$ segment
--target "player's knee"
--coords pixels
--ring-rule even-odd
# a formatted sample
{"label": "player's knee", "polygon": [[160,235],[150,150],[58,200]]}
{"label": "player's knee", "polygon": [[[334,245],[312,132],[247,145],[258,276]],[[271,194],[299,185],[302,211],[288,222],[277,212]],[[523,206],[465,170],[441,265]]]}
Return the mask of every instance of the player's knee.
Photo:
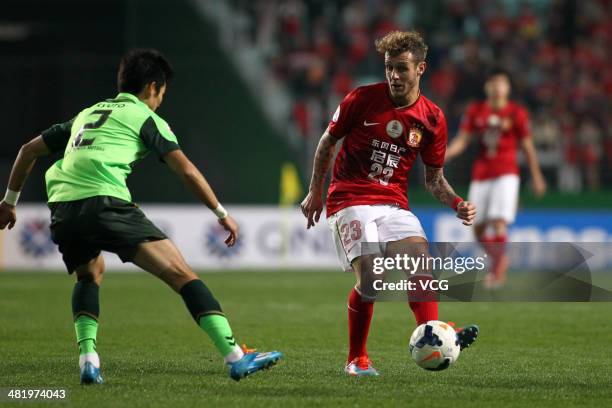
{"label": "player's knee", "polygon": [[92,263],[76,269],[77,280],[85,282],[94,282],[100,286],[104,272],[104,262],[92,262]]}
{"label": "player's knee", "polygon": [[507,231],[507,225],[505,221],[503,220],[496,220],[493,224],[493,229],[496,235],[505,235]]}
{"label": "player's knee", "polygon": [[356,290],[361,291],[361,280],[358,278],[356,281],[355,286],[354,284],[355,289],[358,289]]}
{"label": "player's knee", "polygon": [[473,231],[474,229],[474,234],[476,238],[476,239],[480,240],[484,237],[484,233],[486,229],[486,224],[481,223],[475,225]]}
{"label": "player's knee", "polygon": [[99,286],[102,281],[104,273],[104,268],[99,268],[98,270],[97,268],[93,275],[94,282],[96,282]]}
{"label": "player's knee", "polygon": [[104,270],[99,270],[97,271],[92,271],[88,274],[80,275],[77,277],[78,281],[87,281],[96,283],[99,286],[102,282]]}
{"label": "player's knee", "polygon": [[77,281],[82,282],[96,282],[96,275],[90,272],[78,272],[78,270],[76,274],[77,278]]}
{"label": "player's knee", "polygon": [[356,257],[351,263],[352,269],[353,269],[356,281],[355,288],[359,289],[360,291],[361,283],[361,268],[360,257]]}

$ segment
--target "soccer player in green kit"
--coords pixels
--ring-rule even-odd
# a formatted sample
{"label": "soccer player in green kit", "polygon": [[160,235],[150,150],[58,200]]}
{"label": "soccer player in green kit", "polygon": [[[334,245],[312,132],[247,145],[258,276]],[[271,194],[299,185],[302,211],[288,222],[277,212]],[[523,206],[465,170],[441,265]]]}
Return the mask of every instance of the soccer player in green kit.
{"label": "soccer player in green kit", "polygon": [[96,348],[99,308],[98,294],[104,270],[103,250],[116,253],[124,262],[131,262],[161,279],[180,294],[195,321],[209,336],[223,357],[231,378],[237,380],[274,364],[283,356],[280,352],[257,352],[239,347],[219,304],[207,287],[189,267],[176,246],[144,214],[132,201],[126,182],[134,163],[152,152],[167,164],[202,202],[218,216],[219,222],[229,234],[225,244],[233,246],[238,236],[238,226],[219,202],[203,175],[184,154],[168,124],[154,112],[162,102],[166,88],[173,75],[171,66],[162,54],[155,50],[140,49],[129,52],[121,61],[118,73],[118,95],[85,109],[68,122],[52,126],[21,148],[12,169],[5,198],[0,204],[0,229],[12,228],[16,221],[16,206],[20,192],[37,158],[63,150],[63,157],[50,167],[46,174],[46,185],[51,216],[51,234],[61,253],[69,273],[76,272],[77,281],[72,294],[72,307],[78,347],[81,383],[90,384],[102,383],[99,358]]}

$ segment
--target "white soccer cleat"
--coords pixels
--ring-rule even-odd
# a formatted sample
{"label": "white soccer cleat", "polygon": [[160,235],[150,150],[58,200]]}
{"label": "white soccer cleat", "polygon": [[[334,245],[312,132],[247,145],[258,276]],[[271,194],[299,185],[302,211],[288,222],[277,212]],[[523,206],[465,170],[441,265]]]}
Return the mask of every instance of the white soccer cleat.
{"label": "white soccer cleat", "polygon": [[353,376],[379,376],[379,372],[373,367],[371,362],[367,356],[361,356],[354,359],[346,365],[344,370],[346,374]]}

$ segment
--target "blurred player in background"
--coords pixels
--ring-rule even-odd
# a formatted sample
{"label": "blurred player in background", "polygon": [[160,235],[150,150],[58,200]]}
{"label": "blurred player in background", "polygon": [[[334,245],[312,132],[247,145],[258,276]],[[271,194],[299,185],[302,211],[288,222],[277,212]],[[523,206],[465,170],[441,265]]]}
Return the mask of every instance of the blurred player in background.
{"label": "blurred player in background", "polygon": [[170,167],[193,193],[216,214],[222,227],[230,233],[225,244],[233,246],[238,236],[238,226],[219,202],[203,175],[184,154],[168,124],[155,112],[162,102],[167,86],[173,75],[170,63],[156,50],[133,50],[121,60],[118,75],[118,95],[83,110],[68,122],[52,126],[21,148],[12,169],[5,198],[0,204],[0,229],[12,228],[16,221],[16,206],[19,194],[37,158],[56,152],[63,152],[63,157],[49,168],[46,174],[46,184],[51,217],[52,240],[58,245],[69,274],[76,272],[77,281],[72,294],[72,308],[78,346],[81,384],[102,384],[99,358],[96,347],[99,311],[99,290],[104,270],[104,261],[100,250],[114,252],[125,262],[131,262],[161,279],[180,295],[197,324],[207,333],[222,356],[232,378],[236,380],[274,364],[281,356],[280,352],[260,353],[238,346],[220,305],[207,287],[190,268],[173,242],[147,218],[132,201],[126,182],[133,164],[152,152]]}
{"label": "blurred player in background", "polygon": [[529,115],[525,107],[509,99],[511,90],[511,81],[508,73],[502,70],[494,70],[488,75],[485,85],[486,100],[472,103],[468,107],[461,124],[459,132],[447,149],[446,156],[447,161],[461,154],[475,137],[479,141],[478,155],[472,167],[472,180],[467,198],[479,208],[474,224],[475,237],[483,246],[491,258],[490,272],[485,279],[486,288],[497,288],[504,284],[506,271],[509,261],[505,251],[505,245],[507,241],[507,228],[515,219],[518,202],[519,186],[519,171],[516,152],[519,145],[524,153],[531,175],[535,197],[540,197],[546,192],[546,184],[541,172],[536,152],[530,133]]}
{"label": "blurred player in background", "polygon": [[[334,167],[332,180],[327,193],[327,216],[339,258],[345,269],[354,271],[357,281],[348,299],[349,350],[345,372],[350,375],[378,375],[367,355],[366,344],[373,311],[374,298],[366,296],[361,289],[363,260],[367,253],[361,253],[361,243],[368,242],[388,243],[387,252],[390,247],[427,246],[427,241],[419,220],[409,211],[407,195],[408,174],[419,153],[426,168],[425,182],[428,190],[443,204],[454,209],[465,225],[470,225],[476,213],[474,205],[457,196],[444,177],[443,168],[447,139],[447,126],[443,111],[420,93],[419,81],[426,68],[425,60],[427,48],[422,37],[417,32],[393,32],[376,41],[377,51],[384,55],[386,82],[360,87],[349,93],[340,104],[317,147],[309,192],[301,204],[302,211],[307,219],[307,228],[314,226],[319,220],[323,207],[323,184],[338,141],[343,139]],[[419,325],[430,320],[438,320],[438,302],[434,299],[427,301],[409,301],[410,306]],[[476,339],[478,328],[473,325],[457,331],[463,349]]]}

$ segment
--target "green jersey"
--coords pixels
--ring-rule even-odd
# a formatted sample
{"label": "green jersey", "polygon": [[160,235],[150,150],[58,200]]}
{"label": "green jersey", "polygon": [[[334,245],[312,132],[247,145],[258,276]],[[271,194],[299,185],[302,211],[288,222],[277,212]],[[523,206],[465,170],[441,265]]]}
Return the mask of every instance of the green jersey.
{"label": "green jersey", "polygon": [[150,152],[154,152],[160,159],[168,153],[179,148],[176,138],[167,123],[134,95],[127,93],[119,93],[116,98],[103,101],[83,110],[73,119],[65,123],[55,125],[41,133],[44,141],[52,152],[64,151],[64,156],[50,167],[45,174],[48,202],[58,202],[73,201],[96,196],[110,196],[131,202],[131,195],[126,184],[126,178],[131,172],[133,164],[144,157]]}

